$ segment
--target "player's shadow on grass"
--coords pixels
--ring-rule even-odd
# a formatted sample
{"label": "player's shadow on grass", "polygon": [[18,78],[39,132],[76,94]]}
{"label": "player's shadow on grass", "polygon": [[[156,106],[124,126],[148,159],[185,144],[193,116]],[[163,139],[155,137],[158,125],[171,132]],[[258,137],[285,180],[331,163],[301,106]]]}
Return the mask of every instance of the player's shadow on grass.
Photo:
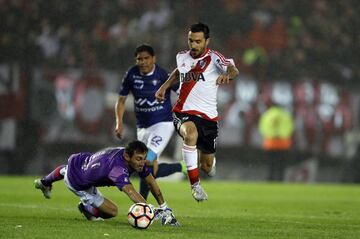
{"label": "player's shadow on grass", "polygon": [[145,229],[140,229],[132,228],[132,226],[125,221],[121,221],[114,219],[110,220],[104,222],[108,225],[109,225],[113,226],[117,228],[124,229],[129,229],[129,228],[137,231],[141,231],[158,232],[165,232],[173,230],[177,228],[181,228],[181,225],[180,227],[176,227],[170,226],[169,225],[163,226],[161,225],[161,221],[154,221],[150,226],[148,229],[144,230]]}

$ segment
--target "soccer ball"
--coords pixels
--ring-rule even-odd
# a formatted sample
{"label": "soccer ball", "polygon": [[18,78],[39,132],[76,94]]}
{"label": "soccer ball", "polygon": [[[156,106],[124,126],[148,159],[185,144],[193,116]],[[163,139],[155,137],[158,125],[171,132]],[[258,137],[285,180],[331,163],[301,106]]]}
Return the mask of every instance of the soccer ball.
{"label": "soccer ball", "polygon": [[148,204],[142,203],[134,203],[129,209],[128,215],[127,216],[129,224],[134,227],[140,229],[145,229],[149,227],[152,223],[155,215],[154,212]]}

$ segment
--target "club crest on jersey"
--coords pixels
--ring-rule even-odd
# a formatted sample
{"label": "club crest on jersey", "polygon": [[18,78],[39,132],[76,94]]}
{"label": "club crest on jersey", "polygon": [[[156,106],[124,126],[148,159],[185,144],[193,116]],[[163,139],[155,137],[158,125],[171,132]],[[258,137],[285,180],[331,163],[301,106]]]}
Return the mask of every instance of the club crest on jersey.
{"label": "club crest on jersey", "polygon": [[152,83],[155,87],[158,83],[160,81],[157,79],[153,79],[152,82]]}
{"label": "club crest on jersey", "polygon": [[206,65],[206,61],[202,60],[201,59],[198,63],[201,69],[203,69]]}
{"label": "club crest on jersey", "polygon": [[186,73],[180,73],[180,78],[181,82],[183,82],[196,81],[196,82],[201,80],[204,81],[205,81],[204,75],[201,73],[192,72],[188,72]]}

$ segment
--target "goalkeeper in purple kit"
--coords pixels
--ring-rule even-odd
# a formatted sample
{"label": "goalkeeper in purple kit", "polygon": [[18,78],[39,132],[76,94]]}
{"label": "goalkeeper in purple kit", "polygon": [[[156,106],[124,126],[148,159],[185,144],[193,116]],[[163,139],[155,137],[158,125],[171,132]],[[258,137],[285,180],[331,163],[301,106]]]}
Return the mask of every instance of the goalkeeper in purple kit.
{"label": "goalkeeper in purple kit", "polygon": [[109,148],[93,153],[84,152],[71,155],[68,160],[68,164],[59,166],[49,174],[40,179],[36,179],[34,183],[36,188],[42,191],[45,198],[51,198],[52,183],[63,179],[68,189],[80,198],[80,202],[78,206],[81,213],[89,220],[95,221],[115,217],[118,213],[118,209],[115,203],[103,196],[97,187],[108,186],[115,186],[128,195],[128,196],[134,203],[141,202],[146,203],[146,201],[135,189],[130,181],[130,175],[136,173],[145,180],[149,187],[151,192],[159,205],[159,209],[154,207],[156,218],[161,219],[163,225],[167,224],[169,225],[178,226],[179,224],[172,211],[167,205],[162,194],[159,186],[151,173],[151,171],[146,165],[146,157],[148,149],[144,143],[136,140],[129,143],[125,148],[121,147]]}

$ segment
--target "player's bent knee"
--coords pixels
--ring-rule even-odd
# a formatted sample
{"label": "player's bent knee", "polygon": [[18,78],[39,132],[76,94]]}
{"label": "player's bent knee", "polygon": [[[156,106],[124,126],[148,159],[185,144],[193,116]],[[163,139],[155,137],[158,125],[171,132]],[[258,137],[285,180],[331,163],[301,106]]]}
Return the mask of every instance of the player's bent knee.
{"label": "player's bent knee", "polygon": [[205,158],[200,158],[200,167],[205,173],[209,173],[212,169],[214,162],[214,160],[210,160],[207,158],[203,159]]}
{"label": "player's bent knee", "polygon": [[116,205],[114,204],[113,203],[111,210],[111,214],[114,218],[115,217],[118,215],[118,209]]}
{"label": "player's bent knee", "polygon": [[197,133],[195,134],[186,134],[184,137],[184,141],[189,144],[193,144],[196,143],[197,139],[198,138]]}
{"label": "player's bent knee", "polygon": [[182,135],[184,139],[184,141],[189,143],[190,142],[195,142],[195,144],[198,138],[198,134],[197,129],[194,125],[191,125],[187,127],[184,127],[182,131]]}
{"label": "player's bent knee", "polygon": [[103,212],[103,217],[106,218],[112,218],[117,216],[118,215],[118,211],[117,207],[115,208],[110,208],[112,209],[105,211],[107,212]]}
{"label": "player's bent knee", "polygon": [[209,173],[211,170],[211,165],[209,165],[205,163],[203,164],[201,164],[201,168],[205,173]]}
{"label": "player's bent knee", "polygon": [[114,217],[118,215],[118,209],[116,205],[108,199],[104,198],[104,203],[99,207],[100,211],[104,214],[104,218],[109,218]]}
{"label": "player's bent knee", "polygon": [[118,211],[117,207],[115,208],[111,211],[110,217],[111,216],[112,217],[116,217],[118,215]]}

